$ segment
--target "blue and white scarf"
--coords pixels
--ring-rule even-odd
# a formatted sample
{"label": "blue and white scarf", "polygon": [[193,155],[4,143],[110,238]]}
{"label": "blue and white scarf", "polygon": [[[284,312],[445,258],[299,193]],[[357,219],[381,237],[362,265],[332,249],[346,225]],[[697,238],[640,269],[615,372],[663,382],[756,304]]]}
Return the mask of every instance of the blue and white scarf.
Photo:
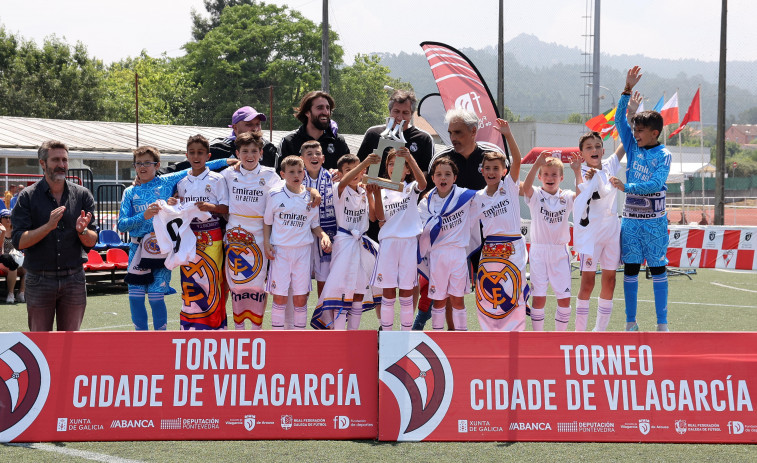
{"label": "blue and white scarf", "polygon": [[[333,182],[331,174],[321,166],[317,179],[312,179],[309,174],[305,174],[305,186],[316,189],[321,196],[321,202],[319,206],[319,216],[320,226],[332,241],[337,232],[337,228],[334,205]],[[330,253],[325,253],[321,250],[321,261],[330,261]]]}
{"label": "blue and white scarf", "polygon": [[[420,263],[422,258],[427,255],[436,240],[442,229],[443,218],[444,218],[454,213],[470,201],[476,193],[476,190],[465,189],[456,197],[458,187],[454,184],[440,212],[431,216],[424,225],[423,230],[419,238],[418,257],[418,263]],[[435,187],[429,194],[427,200],[427,207],[429,212],[431,212],[431,204],[433,196],[438,191]]]}

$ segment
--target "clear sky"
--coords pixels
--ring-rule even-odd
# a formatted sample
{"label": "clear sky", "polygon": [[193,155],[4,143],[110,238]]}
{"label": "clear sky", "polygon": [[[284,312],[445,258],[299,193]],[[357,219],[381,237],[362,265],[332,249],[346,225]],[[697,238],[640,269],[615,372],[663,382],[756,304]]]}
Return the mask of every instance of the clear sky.
{"label": "clear sky", "polygon": [[[6,29],[41,43],[44,37],[53,34],[63,37],[70,43],[83,42],[91,54],[108,63],[129,56],[136,56],[143,48],[154,56],[166,51],[171,57],[183,54],[181,46],[190,39],[191,22],[190,11],[193,7],[204,13],[203,0],[132,0],[124,2],[108,0],[0,0],[0,21]],[[329,0],[330,26],[339,33],[348,63],[356,53],[385,52],[420,52],[419,43],[425,40],[441,41],[457,48],[482,48],[497,42],[497,0],[407,0],[399,2],[371,0]],[[638,54],[659,58],[717,60],[719,43],[720,2],[716,0],[606,0],[601,3],[602,33],[601,52],[615,55]],[[535,34],[541,40],[584,49],[586,0],[505,0],[505,41],[523,33]],[[729,5],[728,60],[757,60],[757,3],[753,0],[730,0]],[[322,2],[318,0],[273,1],[273,3],[289,5],[317,23],[321,21]]]}

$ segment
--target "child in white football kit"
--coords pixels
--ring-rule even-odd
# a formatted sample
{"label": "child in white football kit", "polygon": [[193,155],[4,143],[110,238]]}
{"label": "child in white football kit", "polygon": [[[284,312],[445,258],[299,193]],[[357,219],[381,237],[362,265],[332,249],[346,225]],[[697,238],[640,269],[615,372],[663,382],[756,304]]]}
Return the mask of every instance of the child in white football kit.
{"label": "child in white football kit", "polygon": [[620,264],[620,220],[617,213],[617,190],[609,183],[609,178],[616,175],[620,167],[620,161],[625,153],[621,145],[613,155],[602,161],[604,150],[601,135],[596,132],[588,132],[579,138],[579,150],[586,165],[582,166],[581,174],[584,180],[577,186],[577,195],[574,206],[574,222],[573,249],[579,255],[581,275],[581,284],[576,303],[576,314],[575,331],[583,331],[587,329],[590,298],[594,288],[596,272],[599,264],[602,270],[601,288],[598,300],[597,316],[594,331],[606,331],[613,308],[613,296],[616,278],[616,270]]}
{"label": "child in white football kit", "polygon": [[[559,158],[553,157],[549,151],[543,151],[534,163],[523,184],[522,190],[531,214],[531,244],[529,258],[533,301],[531,309],[532,328],[536,331],[543,331],[547,286],[551,285],[557,299],[557,309],[555,317],[555,331],[564,331],[567,327],[571,311],[571,269],[570,264],[571,256],[568,246],[570,239],[570,226],[568,218],[573,208],[575,192],[570,190],[562,190],[559,186],[563,178],[563,163]],[[571,162],[571,168],[575,171],[577,183],[581,177],[580,173],[581,161],[576,155]],[[537,173],[543,187],[532,187]]]}
{"label": "child in white football kit", "polygon": [[501,119],[497,119],[496,129],[504,135],[511,150],[512,160],[506,176],[505,155],[495,152],[484,152],[482,163],[482,171],[487,187],[477,192],[473,201],[472,219],[480,221],[483,227],[484,242],[482,246],[481,257],[475,275],[477,314],[480,326],[482,331],[521,331],[525,329],[525,307],[524,292],[527,256],[525,242],[520,230],[519,177],[521,161],[520,152],[507,122]]}
{"label": "child in white football kit", "polygon": [[432,315],[432,329],[437,330],[444,330],[446,300],[450,300],[454,326],[456,331],[467,331],[467,317],[463,297],[470,292],[470,285],[467,260],[467,249],[471,240],[471,223],[478,227],[477,221],[469,221],[471,210],[471,202],[476,192],[455,185],[458,173],[457,165],[448,157],[440,157],[433,162],[430,168],[431,177],[436,187],[418,204],[421,220],[424,224],[423,231],[419,239],[419,253],[421,257],[428,255],[429,269],[429,282],[428,297],[433,300]]}
{"label": "child in white football kit", "polygon": [[[373,294],[370,288],[370,279],[375,263],[375,256],[378,246],[364,234],[368,231],[372,200],[369,202],[367,192],[360,184],[367,166],[381,161],[379,155],[371,154],[361,163],[356,155],[348,154],[338,159],[337,166],[342,178],[334,187],[335,192],[334,205],[337,223],[337,233],[334,239],[331,268],[319,300],[317,312],[331,312],[331,316],[326,315],[325,320],[332,319],[334,330],[358,330],[363,310],[374,308],[371,302],[364,307],[364,296],[373,301]],[[372,193],[379,188],[370,184],[366,188]]]}
{"label": "child in white football kit", "polygon": [[318,208],[310,206],[311,194],[303,185],[305,172],[303,160],[298,156],[288,156],[281,163],[282,175],[286,184],[268,193],[264,217],[264,241],[265,253],[271,264],[267,282],[266,290],[273,295],[271,319],[273,329],[284,329],[285,307],[290,286],[293,294],[294,312],[294,330],[304,330],[307,318],[307,300],[311,287],[311,258],[313,235],[318,239],[324,251],[329,252],[331,248],[331,241],[319,225]]}
{"label": "child in white football kit", "polygon": [[181,265],[182,306],[180,316],[181,328],[185,330],[198,329],[227,329],[226,304],[226,288],[223,276],[224,251],[223,246],[223,232],[221,224],[221,215],[228,213],[228,193],[224,177],[219,173],[212,171],[205,165],[210,156],[208,141],[201,134],[188,138],[186,156],[192,167],[191,172],[177,184],[177,193],[182,204],[195,204],[200,211],[209,212],[213,214],[208,220],[194,219],[190,226],[196,238],[196,256],[186,265]]}
{"label": "child in white football kit", "polygon": [[263,141],[261,132],[248,132],[239,135],[235,140],[236,154],[241,163],[234,169],[227,169],[222,172],[226,182],[229,200],[229,217],[224,239],[226,262],[225,267],[226,279],[231,295],[235,328],[239,330],[245,329],[245,321],[249,319],[252,329],[261,329],[266,303],[265,283],[268,265],[268,261],[261,245],[263,238],[263,217],[265,210],[265,200],[270,190],[280,187],[284,183],[272,168],[261,166],[259,161],[262,156]]}
{"label": "child in white football kit", "polygon": [[[322,167],[325,159],[320,143],[316,140],[309,140],[302,145],[300,152],[306,171],[304,185],[317,190],[321,197],[321,202],[318,208],[320,226],[333,242],[334,237],[337,231],[336,217],[335,215],[332,176],[328,171]],[[314,241],[312,254],[313,276],[317,284],[317,291],[320,296],[331,266],[331,254],[323,252],[318,242]]]}
{"label": "child in white football kit", "polygon": [[394,308],[398,288],[399,292],[401,330],[410,331],[413,321],[413,291],[417,283],[417,266],[414,258],[417,254],[418,246],[417,238],[422,229],[418,206],[418,194],[426,188],[426,178],[407,148],[403,147],[398,151],[390,150],[386,159],[386,168],[389,178],[393,173],[396,156],[405,158],[405,174],[401,192],[388,189],[377,189],[374,195],[375,199],[376,217],[381,228],[378,236],[380,247],[371,281],[372,286],[383,289],[381,308],[381,330],[392,330],[395,316]]}

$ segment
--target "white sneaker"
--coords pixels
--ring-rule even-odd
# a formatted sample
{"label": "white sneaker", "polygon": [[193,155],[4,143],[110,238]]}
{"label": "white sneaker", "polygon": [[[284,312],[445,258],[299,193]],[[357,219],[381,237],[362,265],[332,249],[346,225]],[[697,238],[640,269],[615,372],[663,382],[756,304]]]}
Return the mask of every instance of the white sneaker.
{"label": "white sneaker", "polygon": [[22,303],[26,303],[24,291],[21,292],[20,291],[16,297],[16,302]]}
{"label": "white sneaker", "polygon": [[9,293],[6,298],[6,303],[9,304],[15,304],[15,298],[13,294],[14,293]]}

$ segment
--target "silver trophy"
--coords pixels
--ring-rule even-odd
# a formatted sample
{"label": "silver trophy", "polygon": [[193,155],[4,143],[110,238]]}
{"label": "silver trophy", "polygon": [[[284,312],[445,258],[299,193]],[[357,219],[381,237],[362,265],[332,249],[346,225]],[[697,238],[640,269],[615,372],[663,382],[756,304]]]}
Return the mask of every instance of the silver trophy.
{"label": "silver trophy", "polygon": [[396,125],[393,117],[387,117],[386,128],[380,135],[378,146],[372,153],[382,157],[381,163],[371,165],[368,169],[368,173],[364,178],[366,184],[375,184],[381,186],[379,187],[401,192],[403,188],[402,182],[404,177],[404,167],[405,159],[398,156],[395,159],[391,180],[384,179],[379,177],[380,166],[385,163],[384,152],[387,148],[394,148],[396,151],[405,146],[406,142],[404,138],[403,131],[404,120]]}

